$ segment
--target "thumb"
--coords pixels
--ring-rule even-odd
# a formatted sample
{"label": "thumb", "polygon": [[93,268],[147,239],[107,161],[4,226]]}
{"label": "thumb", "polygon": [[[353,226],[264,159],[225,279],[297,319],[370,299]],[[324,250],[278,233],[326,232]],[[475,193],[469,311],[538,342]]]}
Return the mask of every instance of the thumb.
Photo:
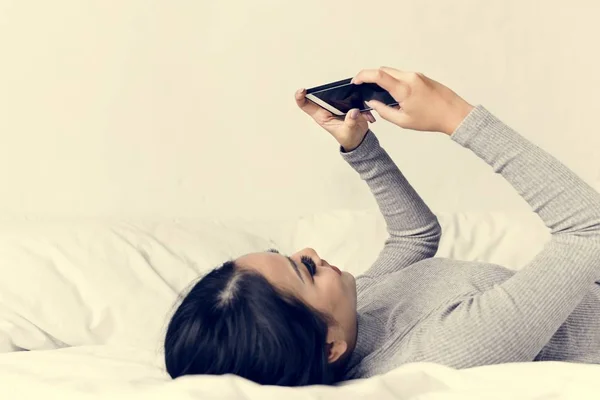
{"label": "thumb", "polygon": [[408,116],[402,111],[388,106],[383,103],[376,100],[371,100],[365,102],[368,106],[375,110],[382,118],[399,126],[403,128],[407,127],[408,121]]}
{"label": "thumb", "polygon": [[356,127],[355,126],[357,125],[358,121],[361,116],[359,109],[355,108],[353,109],[352,109],[346,114],[344,122],[346,123],[344,124],[350,128]]}

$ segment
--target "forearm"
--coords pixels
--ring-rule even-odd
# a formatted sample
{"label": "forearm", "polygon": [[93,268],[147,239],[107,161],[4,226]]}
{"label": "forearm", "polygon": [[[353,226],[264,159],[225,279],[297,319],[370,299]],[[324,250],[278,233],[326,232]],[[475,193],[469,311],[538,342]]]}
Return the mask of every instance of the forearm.
{"label": "forearm", "polygon": [[[452,139],[473,151],[506,179],[528,203],[550,229],[553,236],[543,250],[527,265],[506,281],[489,290],[464,299],[450,306],[443,318],[433,321],[434,325],[429,334],[438,339],[444,338],[446,346],[438,348],[435,344],[430,349],[440,362],[448,362],[457,367],[461,367],[502,362],[531,361],[549,340],[583,299],[600,276],[600,195],[556,159],[512,130],[479,105],[463,122],[452,135]],[[474,353],[478,356],[474,359],[466,356]]]}
{"label": "forearm", "polygon": [[482,106],[477,106],[463,121],[451,136],[452,140],[469,149],[492,167],[495,172],[501,174],[540,217],[552,233],[572,233],[582,236],[600,236],[600,195],[573,172],[552,156],[526,139],[492,115]]}
{"label": "forearm", "polygon": [[342,153],[343,158],[356,170],[369,187],[385,220],[389,236],[386,246],[385,253],[395,259],[390,268],[399,269],[422,259],[434,256],[438,247],[441,231],[437,218],[410,184],[380,144],[373,132],[368,132],[364,140],[357,148],[350,152]]}

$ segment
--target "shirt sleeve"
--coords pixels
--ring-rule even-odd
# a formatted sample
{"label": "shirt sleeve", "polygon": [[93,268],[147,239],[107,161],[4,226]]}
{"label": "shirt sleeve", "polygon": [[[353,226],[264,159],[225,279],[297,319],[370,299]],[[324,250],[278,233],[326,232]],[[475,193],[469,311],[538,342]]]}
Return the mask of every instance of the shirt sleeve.
{"label": "shirt sleeve", "polygon": [[527,265],[507,280],[491,289],[450,304],[426,321],[414,334],[414,342],[418,350],[412,361],[426,360],[460,368],[500,363],[532,361],[600,278],[600,194],[559,161],[508,127],[479,105],[472,111],[451,136],[452,140],[470,150],[491,166],[494,172],[502,175],[537,214],[551,231],[551,239],[537,256]]}
{"label": "shirt sleeve", "polygon": [[377,277],[397,271],[423,259],[433,257],[437,251],[441,235],[441,229],[437,218],[414,189],[387,153],[380,145],[378,140],[374,133],[369,130],[360,146],[350,152],[341,151],[342,156],[354,169],[367,184],[371,191],[385,220],[389,236],[375,262],[361,278],[365,279]]}

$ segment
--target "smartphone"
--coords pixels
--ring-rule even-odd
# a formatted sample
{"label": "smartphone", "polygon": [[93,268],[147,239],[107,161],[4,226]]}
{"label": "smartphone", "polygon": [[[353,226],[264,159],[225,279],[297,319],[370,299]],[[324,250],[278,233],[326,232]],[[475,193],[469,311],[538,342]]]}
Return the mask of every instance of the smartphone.
{"label": "smartphone", "polygon": [[365,101],[376,100],[390,106],[398,105],[398,102],[384,89],[378,85],[373,83],[351,84],[351,78],[311,88],[306,90],[306,98],[321,107],[327,110],[337,116],[345,116],[352,108],[358,108],[361,112],[371,110],[365,103]]}

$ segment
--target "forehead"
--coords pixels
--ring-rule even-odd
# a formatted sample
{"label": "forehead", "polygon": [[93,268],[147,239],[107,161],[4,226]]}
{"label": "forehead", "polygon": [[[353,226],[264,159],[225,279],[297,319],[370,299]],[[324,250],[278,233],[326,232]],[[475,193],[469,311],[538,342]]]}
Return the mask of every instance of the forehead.
{"label": "forehead", "polygon": [[261,253],[251,253],[238,258],[235,262],[240,267],[254,270],[258,272],[273,284],[285,284],[288,286],[296,287],[301,282],[298,276],[295,272],[290,264],[290,262],[286,257],[279,254],[267,252],[263,252]]}
{"label": "forehead", "polygon": [[252,253],[244,255],[235,260],[236,264],[245,266],[256,265],[268,265],[272,267],[279,266],[283,264],[288,261],[283,256],[277,253],[265,252],[259,252],[257,253]]}

